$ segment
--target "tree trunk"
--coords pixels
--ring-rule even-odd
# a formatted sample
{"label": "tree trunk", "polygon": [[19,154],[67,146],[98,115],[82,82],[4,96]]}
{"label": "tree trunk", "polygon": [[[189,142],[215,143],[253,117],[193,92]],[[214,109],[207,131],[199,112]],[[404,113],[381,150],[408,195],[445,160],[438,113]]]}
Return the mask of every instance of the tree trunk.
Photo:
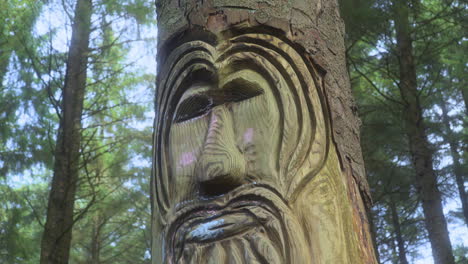
{"label": "tree trunk", "polygon": [[392,254],[391,253],[392,257],[391,260],[392,264],[398,264],[398,252],[396,242],[393,236],[392,236],[389,242]]}
{"label": "tree trunk", "polygon": [[468,115],[468,92],[466,86],[461,86],[461,88],[460,88],[463,99],[465,106],[465,113],[467,113]]}
{"label": "tree trunk", "polygon": [[380,264],[381,263],[380,256],[378,248],[377,239],[377,231],[378,231],[375,225],[374,219],[374,215],[372,210],[369,210],[368,217],[369,225],[372,238],[372,242],[374,246],[374,250],[376,258],[376,263]]}
{"label": "tree trunk", "polygon": [[66,72],[63,90],[60,120],[55,153],[54,173],[50,190],[46,222],[41,245],[41,264],[63,264],[68,263],[74,220],[74,203],[80,163],[81,120],[86,82],[86,78],[92,4],[91,0],[78,0],[76,6]]}
{"label": "tree trunk", "polygon": [[458,147],[456,141],[454,140],[454,136],[450,125],[447,106],[444,100],[442,100],[439,105],[442,110],[442,123],[444,124],[445,134],[445,140],[449,143],[450,151],[452,157],[453,163],[453,172],[455,176],[456,181],[461,202],[463,214],[465,219],[465,222],[468,226],[468,197],[464,186],[465,180],[463,174],[462,167],[460,161],[460,155],[458,151]]}
{"label": "tree trunk", "polygon": [[89,264],[100,264],[101,240],[101,228],[102,228],[104,224],[100,212],[97,212],[95,216],[93,218],[93,222],[92,235],[90,249],[91,249],[90,256]]}
{"label": "tree trunk", "polygon": [[399,86],[402,100],[405,105],[405,116],[406,132],[408,137],[411,156],[416,173],[415,183],[420,194],[425,218],[425,222],[431,244],[433,256],[435,264],[450,264],[454,263],[454,259],[446,221],[443,211],[441,195],[437,185],[437,179],[433,167],[433,155],[428,141],[424,124],[417,86],[417,82],[415,65],[412,47],[412,40],[410,34],[409,9],[407,1],[395,0],[394,4],[396,35],[400,69],[400,81]]}
{"label": "tree trunk", "polygon": [[[6,74],[7,74],[11,55],[12,53],[12,40],[11,42],[12,37],[5,34],[6,30],[6,26],[9,23],[5,24],[3,22],[1,26],[0,24],[0,32],[2,32],[2,38],[0,41],[0,93],[4,93],[3,89],[5,89],[3,86],[3,82]],[[15,18],[11,18],[7,15],[6,17],[2,16],[2,19],[17,19],[15,16]],[[7,13],[8,14],[8,10]]]}
{"label": "tree trunk", "polygon": [[408,264],[408,261],[406,257],[406,250],[400,224],[399,218],[396,206],[394,202],[395,201],[390,201],[390,206],[391,214],[392,224],[394,228],[396,238],[398,249],[398,253],[399,263],[402,264]]}
{"label": "tree trunk", "polygon": [[[223,263],[227,257],[237,263],[252,263],[258,257],[262,263],[356,263],[376,264],[366,209],[371,205],[360,145],[357,110],[353,102],[345,61],[344,28],[339,13],[337,0],[308,0],[294,1],[272,0],[161,0],[156,2],[158,15],[158,70],[152,190],[153,232],[152,254],[154,263]],[[219,222],[230,222],[234,216],[243,221],[237,221],[241,227],[247,218],[222,205],[240,189],[248,192],[258,187],[257,192],[248,198],[256,201],[260,195],[270,202],[257,201],[267,207],[274,204],[276,208],[291,208],[276,215],[290,220],[278,219],[288,223],[284,231],[284,241],[294,241],[295,245],[280,245],[286,253],[278,252],[263,237],[261,250],[255,250],[256,242],[235,244],[250,232],[235,232],[231,224],[222,225],[212,240],[205,241],[210,235],[199,238],[209,246],[185,242],[184,231],[176,232],[178,222],[183,216],[172,214],[190,203],[207,203],[214,208],[211,214],[220,216]],[[269,100],[268,111],[259,113],[261,109],[250,109],[238,118],[234,109],[243,109],[249,105],[236,102],[253,99],[253,93],[258,100]],[[304,137],[296,148],[287,153],[279,145],[292,137],[299,138],[303,132]],[[201,225],[217,224],[197,208],[187,213],[197,215]],[[312,150],[313,145],[296,155],[297,151],[321,141],[319,132],[328,138],[320,146],[329,147],[326,151]],[[195,117],[211,118],[206,127],[196,127]],[[232,228],[223,243],[218,240],[226,226]],[[302,159],[303,163],[284,167],[284,161]],[[189,133],[179,139],[175,131],[189,132],[192,128],[200,134]],[[267,166],[253,160],[269,159],[273,161]],[[317,164],[322,153],[325,157],[323,166]],[[275,114],[270,123],[263,123],[262,118],[270,120],[270,114]],[[242,147],[247,140],[251,146],[251,151]],[[263,195],[266,190],[274,190],[275,194]],[[311,124],[308,117],[319,114]],[[197,82],[208,87],[198,90]],[[282,173],[295,174],[281,179]],[[277,129],[284,136],[277,140]],[[243,125],[254,117],[256,122]],[[271,252],[266,256],[262,255],[267,248]],[[270,200],[279,195],[282,199]]]}
{"label": "tree trunk", "polygon": [[0,92],[3,92],[4,86],[3,88],[3,83],[5,76],[6,75],[8,71],[8,67],[10,58],[12,52],[9,50],[5,50],[7,51],[0,51]]}

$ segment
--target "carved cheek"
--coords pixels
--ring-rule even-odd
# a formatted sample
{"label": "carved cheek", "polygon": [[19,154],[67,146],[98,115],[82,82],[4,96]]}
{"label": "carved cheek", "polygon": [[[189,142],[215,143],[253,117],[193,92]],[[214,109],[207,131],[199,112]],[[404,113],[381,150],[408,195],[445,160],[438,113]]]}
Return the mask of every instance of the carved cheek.
{"label": "carved cheek", "polygon": [[237,131],[238,143],[241,150],[246,161],[247,169],[247,173],[256,180],[261,181],[265,180],[271,183],[276,181],[275,162],[277,156],[279,137],[278,131],[279,117],[276,109],[271,106],[276,105],[269,101],[273,98],[267,93],[247,101],[239,103],[236,107],[233,107],[234,127]]}
{"label": "carved cheek", "polygon": [[196,163],[200,157],[200,154],[203,147],[204,139],[208,130],[208,117],[201,117],[196,119],[172,125],[170,133],[170,144],[169,149],[170,153],[171,177],[175,178],[175,184],[178,185],[191,184],[193,181],[193,177]]}
{"label": "carved cheek", "polygon": [[191,165],[196,161],[196,157],[195,156],[194,151],[192,151],[182,152],[178,160],[178,165],[182,167],[187,167]]}

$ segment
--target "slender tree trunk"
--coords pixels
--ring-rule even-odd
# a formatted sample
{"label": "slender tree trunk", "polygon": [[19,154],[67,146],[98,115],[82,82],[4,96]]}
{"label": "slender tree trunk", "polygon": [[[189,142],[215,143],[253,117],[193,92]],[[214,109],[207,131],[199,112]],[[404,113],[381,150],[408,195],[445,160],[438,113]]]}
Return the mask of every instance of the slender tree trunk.
{"label": "slender tree trunk", "polygon": [[3,51],[0,50],[0,92],[2,92],[4,88],[3,87],[3,82],[8,69],[9,62],[11,54],[11,50]]}
{"label": "slender tree trunk", "polygon": [[424,213],[426,227],[428,232],[435,264],[450,264],[454,263],[454,259],[446,221],[443,211],[441,195],[437,185],[437,178],[433,166],[433,155],[427,137],[424,125],[421,107],[418,94],[416,72],[413,54],[412,41],[410,34],[409,9],[407,1],[399,0],[394,0],[394,6],[398,56],[400,67],[400,90],[401,96],[406,108],[405,113],[406,132],[409,140],[409,145],[413,163],[416,173],[415,183],[422,200],[422,205]]}
{"label": "slender tree trunk", "polygon": [[391,260],[392,264],[398,264],[398,254],[396,242],[393,236],[392,236],[389,242],[389,245],[391,249],[392,255],[391,253],[392,257]]}
{"label": "slender tree trunk", "polygon": [[445,103],[443,99],[439,105],[442,110],[442,121],[444,125],[446,139],[449,144],[451,154],[453,162],[453,172],[455,176],[456,181],[461,202],[463,214],[465,219],[465,223],[468,225],[468,197],[464,186],[465,180],[463,174],[462,167],[460,163],[460,155],[458,151],[458,147],[451,129],[448,114],[448,110]]}
{"label": "slender tree trunk", "polygon": [[54,171],[49,198],[46,222],[41,245],[41,264],[63,264],[68,263],[72,234],[72,227],[74,223],[74,202],[79,170],[81,130],[81,121],[86,81],[86,76],[92,5],[91,0],[78,0],[76,6],[67,64],[61,109],[61,116],[56,145]]}
{"label": "slender tree trunk", "polygon": [[[11,37],[5,36],[7,35],[2,35],[2,39],[0,39],[0,92],[2,92],[4,88],[3,85],[3,81],[7,72],[10,59],[12,52],[9,41],[11,41]],[[0,32],[5,32],[5,25],[1,23],[0,28]]]}
{"label": "slender tree trunk", "polygon": [[461,86],[460,91],[462,95],[465,106],[465,113],[467,113],[468,115],[468,94],[467,87],[465,86]]}
{"label": "slender tree trunk", "polygon": [[381,263],[380,256],[377,244],[377,230],[375,225],[373,211],[371,210],[369,210],[368,216],[370,231],[372,238],[373,245],[376,258],[376,262],[379,264]]}
{"label": "slender tree trunk", "polygon": [[93,218],[93,225],[91,243],[90,247],[91,249],[91,254],[89,264],[100,264],[100,255],[101,245],[100,241],[101,229],[103,225],[100,213],[98,212]]}
{"label": "slender tree trunk", "polygon": [[392,224],[394,228],[397,243],[398,249],[398,253],[399,263],[402,264],[408,264],[408,261],[406,257],[406,251],[404,241],[402,234],[399,217],[398,214],[395,202],[392,200],[389,205],[391,212]]}

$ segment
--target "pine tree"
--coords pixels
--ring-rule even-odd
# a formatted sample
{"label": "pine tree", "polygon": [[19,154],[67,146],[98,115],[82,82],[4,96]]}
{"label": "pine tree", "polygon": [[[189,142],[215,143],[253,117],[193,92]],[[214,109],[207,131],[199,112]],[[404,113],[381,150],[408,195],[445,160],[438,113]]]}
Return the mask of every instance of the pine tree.
{"label": "pine tree", "polygon": [[56,143],[54,171],[48,205],[46,222],[41,245],[41,264],[62,263],[68,263],[74,220],[74,207],[76,190],[80,165],[80,152],[83,105],[85,93],[88,62],[89,44],[91,29],[91,22],[92,4],[91,0],[78,0],[76,5],[70,45],[68,56],[66,73],[63,88],[62,102],[60,106],[60,121]]}

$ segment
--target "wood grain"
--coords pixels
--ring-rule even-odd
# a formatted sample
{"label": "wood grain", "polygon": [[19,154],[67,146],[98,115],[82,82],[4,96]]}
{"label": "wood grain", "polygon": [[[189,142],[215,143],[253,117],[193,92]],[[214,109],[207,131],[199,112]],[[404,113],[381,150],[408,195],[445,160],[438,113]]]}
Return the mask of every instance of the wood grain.
{"label": "wood grain", "polygon": [[171,53],[167,56],[159,72],[155,128],[153,182],[154,205],[159,214],[154,218],[153,263],[372,263],[372,255],[363,260],[360,230],[356,230],[353,200],[350,196],[349,184],[342,172],[331,134],[330,124],[323,93],[323,75],[287,38],[273,34],[230,31],[213,36],[206,32],[195,34],[192,39],[175,42]]}

